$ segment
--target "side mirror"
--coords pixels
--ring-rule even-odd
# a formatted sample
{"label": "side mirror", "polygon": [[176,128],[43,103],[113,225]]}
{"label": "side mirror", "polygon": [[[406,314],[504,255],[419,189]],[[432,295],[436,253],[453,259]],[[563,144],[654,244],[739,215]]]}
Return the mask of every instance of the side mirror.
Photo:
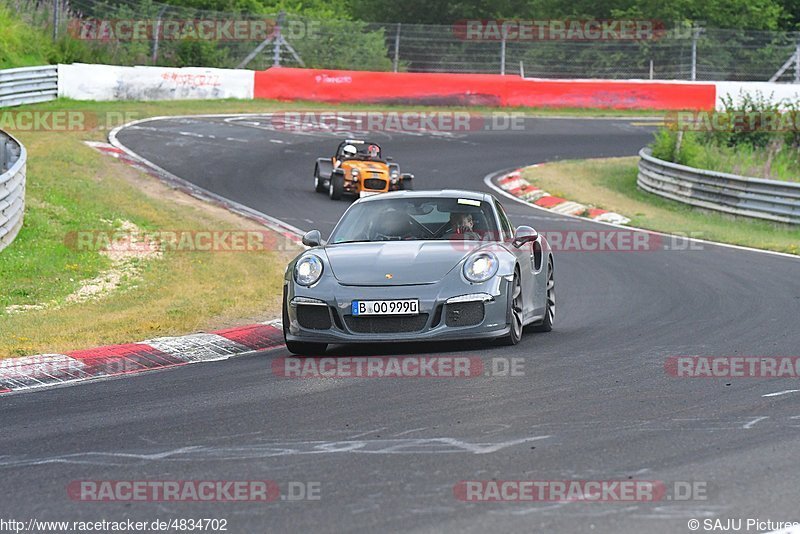
{"label": "side mirror", "polygon": [[538,232],[532,228],[528,226],[520,226],[516,228],[512,242],[512,245],[517,248],[522,246],[527,243],[537,240],[539,236]]}
{"label": "side mirror", "polygon": [[387,157],[386,156],[385,161],[389,162],[394,161],[393,158],[394,157]]}
{"label": "side mirror", "polygon": [[319,230],[314,229],[306,233],[302,238],[302,243],[309,247],[316,247],[322,245],[322,239]]}

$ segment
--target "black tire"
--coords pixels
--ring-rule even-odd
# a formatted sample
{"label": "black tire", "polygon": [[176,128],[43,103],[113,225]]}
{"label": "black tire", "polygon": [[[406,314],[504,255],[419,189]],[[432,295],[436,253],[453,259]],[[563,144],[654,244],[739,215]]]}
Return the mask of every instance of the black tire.
{"label": "black tire", "polygon": [[325,187],[324,180],[320,177],[319,172],[319,166],[316,164],[314,174],[314,179],[315,191],[318,193],[324,193],[326,188]]}
{"label": "black tire", "polygon": [[331,200],[341,200],[344,190],[344,178],[343,174],[339,173],[332,173],[330,178],[329,187],[329,196]]}
{"label": "black tire", "polygon": [[328,344],[321,343],[290,341],[286,339],[288,331],[289,318],[286,299],[284,290],[284,297],[282,309],[282,324],[285,344],[289,352],[297,355],[308,356],[314,356],[324,354]]}
{"label": "black tire", "polygon": [[545,315],[543,320],[530,326],[530,330],[534,332],[550,332],[553,327],[556,311],[556,296],[553,264],[552,259],[548,259],[547,272],[546,304]]}
{"label": "black tire", "polygon": [[507,316],[510,327],[510,332],[499,340],[502,345],[512,346],[518,344],[521,339],[524,325],[523,320],[523,299],[522,288],[519,274],[515,272],[513,280],[510,287],[509,295],[507,299]]}
{"label": "black tire", "polygon": [[400,190],[412,191],[413,189],[413,180],[411,179],[405,179],[400,181]]}

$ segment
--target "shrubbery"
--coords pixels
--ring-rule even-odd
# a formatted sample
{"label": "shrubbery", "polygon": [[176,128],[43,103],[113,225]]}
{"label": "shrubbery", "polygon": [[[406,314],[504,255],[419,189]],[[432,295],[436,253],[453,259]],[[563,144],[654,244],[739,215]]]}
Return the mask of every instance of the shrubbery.
{"label": "shrubbery", "polygon": [[800,103],[792,101],[774,101],[772,96],[741,94],[737,100],[730,97],[723,100],[723,110],[717,113],[712,122],[716,124],[731,125],[730,128],[704,128],[700,124],[695,128],[677,121],[659,130],[650,146],[655,157],[693,167],[763,178],[800,181]]}

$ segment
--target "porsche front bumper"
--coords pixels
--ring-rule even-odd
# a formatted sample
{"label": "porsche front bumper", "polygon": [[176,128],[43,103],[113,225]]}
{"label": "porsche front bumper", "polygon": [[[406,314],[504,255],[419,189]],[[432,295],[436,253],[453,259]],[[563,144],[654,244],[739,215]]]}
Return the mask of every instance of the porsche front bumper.
{"label": "porsche front bumper", "polygon": [[[508,334],[507,297],[510,283],[506,277],[497,277],[483,284],[431,284],[384,286],[348,286],[330,281],[322,287],[305,288],[291,281],[287,283],[286,293],[288,318],[287,340],[294,341],[332,343],[355,343],[495,338]],[[389,299],[419,299],[419,314],[404,316],[379,316],[357,317],[350,314],[353,300],[384,300]]]}

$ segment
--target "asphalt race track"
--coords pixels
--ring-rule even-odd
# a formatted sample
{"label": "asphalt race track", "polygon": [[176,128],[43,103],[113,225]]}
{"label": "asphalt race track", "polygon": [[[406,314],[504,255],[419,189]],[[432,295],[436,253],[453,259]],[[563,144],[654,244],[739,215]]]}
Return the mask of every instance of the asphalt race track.
{"label": "asphalt race track", "polygon": [[[527,335],[511,349],[487,343],[333,348],[334,354],[461,354],[483,358],[525,358],[524,376],[435,379],[294,380],[273,376],[269,362],[288,353],[280,351],[77,386],[7,396],[0,412],[0,472],[6,516],[60,520],[226,518],[229,532],[299,531],[526,532],[689,532],[688,519],[733,518],[785,521],[797,519],[800,394],[762,395],[798,388],[793,379],[683,379],[667,375],[664,361],[671,355],[800,356],[800,264],[797,260],[705,244],[701,250],[664,250],[641,252],[563,252],[555,255],[559,305],[554,332]],[[326,235],[349,202],[333,202],[312,190],[313,158],[330,155],[342,135],[289,133],[272,129],[268,118],[163,119],[122,130],[119,141],[176,175],[305,230],[317,227]],[[479,131],[450,136],[388,132],[375,136],[406,172],[416,173],[415,188],[461,188],[487,190],[483,178],[492,172],[538,162],[577,157],[632,155],[649,140],[651,129],[628,120],[527,119],[523,130]],[[65,488],[72,480],[275,480],[284,488],[290,482],[320,482],[320,500],[264,503],[99,503],[71,501]],[[453,487],[461,480],[656,480],[705,484],[707,499],[596,503],[466,503],[454,497]],[[602,230],[608,227],[542,212],[504,199],[514,222],[547,231]]]}

